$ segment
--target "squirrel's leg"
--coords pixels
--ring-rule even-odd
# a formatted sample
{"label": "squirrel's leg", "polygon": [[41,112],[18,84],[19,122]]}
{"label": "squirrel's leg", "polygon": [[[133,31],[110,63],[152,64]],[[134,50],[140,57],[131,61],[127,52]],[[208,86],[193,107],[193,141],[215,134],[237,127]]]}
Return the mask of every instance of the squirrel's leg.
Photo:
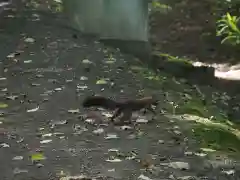
{"label": "squirrel's leg", "polygon": [[119,109],[117,109],[113,115],[110,120],[113,121],[114,121],[115,117],[116,118],[121,114],[122,110],[120,107]]}

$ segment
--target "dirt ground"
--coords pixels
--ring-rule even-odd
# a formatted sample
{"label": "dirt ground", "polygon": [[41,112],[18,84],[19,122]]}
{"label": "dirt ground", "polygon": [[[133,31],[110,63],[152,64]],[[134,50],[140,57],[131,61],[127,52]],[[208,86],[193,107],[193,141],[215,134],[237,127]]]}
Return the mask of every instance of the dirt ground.
{"label": "dirt ground", "polygon": [[[199,1],[183,0],[185,1],[178,1],[166,1],[167,5],[173,8],[166,13],[157,12],[152,15],[151,20],[152,30],[151,28],[152,35],[151,39],[156,49],[174,56],[187,57],[194,61],[198,61],[208,63],[213,63],[236,62],[240,54],[237,50],[233,48],[226,45],[221,45],[220,42],[221,40],[215,36],[216,33],[215,28],[216,18],[213,14],[215,5],[213,3],[214,1],[207,0]],[[165,1],[161,1],[164,3]]]}

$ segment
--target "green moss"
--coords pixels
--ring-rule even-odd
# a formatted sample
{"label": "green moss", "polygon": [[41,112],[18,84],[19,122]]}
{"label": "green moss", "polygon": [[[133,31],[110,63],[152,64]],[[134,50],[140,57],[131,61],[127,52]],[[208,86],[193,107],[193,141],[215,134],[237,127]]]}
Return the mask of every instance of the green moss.
{"label": "green moss", "polygon": [[172,8],[172,7],[166,4],[161,3],[158,1],[154,0],[154,2],[153,0],[151,4],[152,6],[152,10],[155,12],[159,12],[165,14],[166,14],[173,9]]}
{"label": "green moss", "polygon": [[151,53],[156,56],[163,57],[168,61],[175,62],[179,62],[177,63],[181,62],[186,64],[190,64],[191,66],[192,62],[191,60],[186,58],[182,58],[170,55],[170,54],[163,53],[155,51],[156,52]]}
{"label": "green moss", "polygon": [[214,149],[218,151],[222,151],[228,153],[239,153],[240,151],[240,139],[238,135],[237,136],[236,131],[224,128],[220,128],[219,126],[209,126],[205,124],[198,124],[194,126],[194,131],[193,133],[196,138],[200,143],[201,146],[205,148],[209,148]]}

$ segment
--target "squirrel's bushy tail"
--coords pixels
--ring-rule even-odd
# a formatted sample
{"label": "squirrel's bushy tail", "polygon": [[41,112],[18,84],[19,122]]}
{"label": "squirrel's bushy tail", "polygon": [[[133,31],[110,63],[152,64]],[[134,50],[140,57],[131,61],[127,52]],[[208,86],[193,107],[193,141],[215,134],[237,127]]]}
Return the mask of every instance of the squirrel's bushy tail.
{"label": "squirrel's bushy tail", "polygon": [[119,103],[109,98],[107,98],[99,96],[93,96],[89,97],[86,97],[88,98],[84,99],[83,104],[82,102],[83,107],[102,107],[108,109],[115,109],[121,106],[121,103]]}

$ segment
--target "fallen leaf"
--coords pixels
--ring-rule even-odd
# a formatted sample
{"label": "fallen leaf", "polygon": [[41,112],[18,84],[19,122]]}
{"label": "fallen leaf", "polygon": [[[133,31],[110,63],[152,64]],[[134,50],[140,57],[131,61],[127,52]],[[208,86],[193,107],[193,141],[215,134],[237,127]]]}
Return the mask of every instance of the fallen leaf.
{"label": "fallen leaf", "polygon": [[23,160],[23,156],[16,156],[11,160]]}
{"label": "fallen leaf", "polygon": [[74,128],[75,133],[73,134],[80,135],[85,132],[89,130],[88,129],[77,124],[75,124],[73,128]]}
{"label": "fallen leaf", "polygon": [[85,64],[92,64],[92,62],[90,60],[86,59],[82,60],[82,63]]}
{"label": "fallen leaf", "polygon": [[142,119],[138,119],[137,118],[136,123],[148,123],[148,120],[146,119],[140,118]]}
{"label": "fallen leaf", "polygon": [[15,57],[15,53],[12,53],[8,55],[7,58],[14,58]]}
{"label": "fallen leaf", "polygon": [[7,96],[6,99],[9,100],[15,100],[19,97],[17,96],[12,96],[14,95],[10,96]]}
{"label": "fallen leaf", "polygon": [[119,128],[122,130],[129,130],[133,128],[130,126],[124,125]]}
{"label": "fallen leaf", "polygon": [[35,83],[31,83],[31,86],[40,86],[42,84]]}
{"label": "fallen leaf", "polygon": [[16,168],[13,170],[13,173],[14,175],[24,173],[28,173],[28,170]]}
{"label": "fallen leaf", "polygon": [[160,144],[164,144],[164,140],[158,140],[159,145]]}
{"label": "fallen leaf", "polygon": [[152,180],[152,179],[142,174],[137,178],[140,180]]}
{"label": "fallen leaf", "polygon": [[233,169],[229,169],[231,170],[222,170],[222,173],[224,173],[228,175],[232,175],[235,174],[235,170]]}
{"label": "fallen leaf", "polygon": [[52,125],[62,125],[67,124],[67,120],[56,120],[58,121],[54,121],[53,120]]}
{"label": "fallen leaf", "polygon": [[88,77],[82,76],[81,76],[80,80],[84,80],[82,81],[87,80],[88,80]]}
{"label": "fallen leaf", "polygon": [[39,106],[35,107],[37,108],[27,110],[27,112],[35,112],[39,110]]}
{"label": "fallen leaf", "polygon": [[[112,114],[107,112],[102,112],[101,114],[106,117],[108,117],[106,118],[112,117]],[[101,110],[105,110],[103,109],[98,108],[98,110],[103,111]]]}
{"label": "fallen leaf", "polygon": [[95,120],[90,118],[87,118],[85,121],[86,123],[93,124],[95,123]]}
{"label": "fallen leaf", "polygon": [[7,80],[7,78],[3,77],[2,78],[1,76],[0,81]]}
{"label": "fallen leaf", "polygon": [[92,180],[92,178],[82,175],[78,175],[80,176],[71,176],[61,177],[60,180]]}
{"label": "fallen leaf", "polygon": [[81,90],[84,90],[88,88],[88,86],[85,86],[77,85],[77,88]]}
{"label": "fallen leaf", "polygon": [[99,128],[99,129],[93,131],[93,133],[98,135],[103,133],[104,131],[104,129],[103,128]]}
{"label": "fallen leaf", "polygon": [[195,153],[188,151],[183,153],[188,156],[190,155],[193,155]]}
{"label": "fallen leaf", "polygon": [[208,155],[205,153],[193,153],[197,156],[204,157]]}
{"label": "fallen leaf", "polygon": [[0,147],[5,148],[9,148],[11,146],[5,143],[1,143],[0,146]]}
{"label": "fallen leaf", "polygon": [[114,159],[108,159],[105,161],[110,162],[121,162],[123,160],[116,158]]}
{"label": "fallen leaf", "polygon": [[73,79],[67,79],[65,80],[66,82],[67,83],[73,82]]}
{"label": "fallen leaf", "polygon": [[[181,177],[176,178],[179,180],[193,180],[198,179],[196,177],[192,176],[183,176]],[[175,179],[175,178],[174,177],[174,179]]]}
{"label": "fallen leaf", "polygon": [[42,137],[50,137],[54,134],[50,133],[46,133],[48,134],[43,134]]}
{"label": "fallen leaf", "polygon": [[105,79],[101,79],[97,81],[96,84],[101,85],[107,84],[107,81]]}
{"label": "fallen leaf", "polygon": [[115,171],[114,167],[113,169],[109,169],[106,171],[111,172],[115,172]]}
{"label": "fallen leaf", "polygon": [[3,92],[5,92],[9,89],[5,88],[0,90]]}
{"label": "fallen leaf", "polygon": [[2,103],[0,101],[0,108],[7,108],[8,106],[8,104]]}
{"label": "fallen leaf", "polygon": [[207,152],[215,152],[216,150],[208,148],[201,148],[202,151]]}
{"label": "fallen leaf", "polygon": [[107,134],[107,136],[103,138],[108,139],[115,139],[120,138],[115,134]]}
{"label": "fallen leaf", "polygon": [[47,158],[41,153],[35,153],[37,154],[32,154],[31,156],[31,160],[34,161],[39,161],[44,160]]}
{"label": "fallen leaf", "polygon": [[28,37],[30,38],[26,38],[25,37],[24,42],[30,43],[34,43],[35,41],[35,39]]}
{"label": "fallen leaf", "polygon": [[40,141],[40,144],[46,144],[52,142],[52,140],[50,139],[46,140],[44,140]]}
{"label": "fallen leaf", "polygon": [[25,64],[32,63],[32,60],[25,60],[24,62]]}
{"label": "fallen leaf", "polygon": [[54,135],[57,136],[63,136],[65,134],[61,132],[55,132]]}
{"label": "fallen leaf", "polygon": [[15,142],[20,143],[24,141],[24,138],[23,137],[21,138]]}
{"label": "fallen leaf", "polygon": [[108,152],[119,152],[119,150],[117,149],[108,149]]}
{"label": "fallen leaf", "polygon": [[53,90],[58,91],[62,91],[64,89],[60,88],[56,88]]}
{"label": "fallen leaf", "polygon": [[176,130],[172,131],[177,135],[181,135],[182,133],[180,131]]}
{"label": "fallen leaf", "polygon": [[166,165],[172,168],[177,169],[186,170],[190,169],[189,163],[185,162],[172,162],[168,163],[161,163],[161,165]]}
{"label": "fallen leaf", "polygon": [[37,162],[36,167],[40,168],[45,166],[44,165],[40,163],[38,163]]}
{"label": "fallen leaf", "polygon": [[68,113],[76,114],[80,112],[80,110],[78,109],[71,109],[67,111],[69,112]]}

